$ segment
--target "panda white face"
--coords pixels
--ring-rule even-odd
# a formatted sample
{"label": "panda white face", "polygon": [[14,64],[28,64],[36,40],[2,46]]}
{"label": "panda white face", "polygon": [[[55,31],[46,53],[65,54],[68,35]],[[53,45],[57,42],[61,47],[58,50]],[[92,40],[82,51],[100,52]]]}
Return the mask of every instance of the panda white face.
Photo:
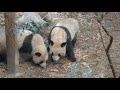
{"label": "panda white face", "polygon": [[64,30],[58,27],[57,27],[53,29],[51,33],[51,37],[49,47],[49,52],[51,55],[53,60],[57,62],[60,58],[61,56],[65,56],[66,52],[66,46],[67,42],[66,44],[67,39],[67,35]]}
{"label": "panda white face", "polygon": [[66,42],[60,43],[62,42],[57,41],[59,42],[53,42],[51,39],[50,49],[50,53],[52,57],[53,60],[57,62],[60,58],[62,55],[64,57],[66,53]]}
{"label": "panda white face", "polygon": [[43,62],[42,58],[41,57],[41,53],[37,52],[33,54],[33,60],[35,64],[37,64]]}
{"label": "panda white face", "polygon": [[[33,54],[33,61],[35,64],[39,64],[41,67],[46,68],[46,60],[48,59],[48,55],[45,55],[38,52],[37,52]],[[45,57],[45,58],[44,59],[44,57]]]}

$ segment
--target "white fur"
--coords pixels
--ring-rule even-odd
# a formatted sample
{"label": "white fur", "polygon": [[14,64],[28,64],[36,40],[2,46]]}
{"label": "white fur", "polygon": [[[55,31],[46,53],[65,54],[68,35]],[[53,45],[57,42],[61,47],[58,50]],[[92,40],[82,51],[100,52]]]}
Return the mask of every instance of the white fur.
{"label": "white fur", "polygon": [[65,19],[55,25],[58,26],[62,26],[66,27],[69,31],[71,35],[71,39],[73,39],[76,32],[77,33],[79,30],[79,24],[78,20],[71,18],[67,18],[69,19]]}
{"label": "white fur", "polygon": [[46,66],[46,62],[43,63],[39,65],[42,66],[40,67],[46,68],[47,64]]}
{"label": "white fur", "polygon": [[[42,60],[43,62],[41,65],[41,67],[44,67],[45,69],[46,65],[46,61],[48,58],[48,54],[46,46],[45,46],[43,38],[40,36],[42,35],[36,34],[33,36],[32,43],[32,51],[33,61],[35,64],[39,64]],[[39,57],[34,54],[37,52],[41,53],[41,56]]]}
{"label": "white fur", "polygon": [[[49,46],[50,50],[50,54],[52,54],[53,51],[54,55],[52,57],[54,61],[57,61],[61,58],[57,55],[60,54],[61,56],[65,56],[66,52],[66,46],[62,47],[61,46],[62,43],[67,41],[67,35],[65,31],[61,28],[57,27],[56,27],[52,30],[51,35],[51,39],[54,43],[54,44],[52,47],[51,45]],[[71,37],[71,41],[73,39],[75,35],[79,30],[79,24],[78,20],[71,18],[67,18],[69,19],[65,19],[56,24],[56,26],[61,26],[65,27],[69,30]]]}
{"label": "white fur", "polygon": [[59,55],[56,55],[52,56],[53,60],[57,62],[58,61],[60,57],[57,56]]}
{"label": "white fur", "polygon": [[[35,34],[32,39],[32,43],[31,41],[32,45],[32,49],[33,49],[32,53],[33,57],[33,62],[34,60],[35,64],[38,64],[42,59],[43,61],[44,62],[40,65],[45,68],[46,66],[46,61],[48,58],[48,53],[45,45],[44,42],[43,38],[38,34]],[[31,34],[32,34],[32,32],[28,30],[24,30],[23,32],[23,30],[19,30],[19,33],[17,33],[17,41],[18,49],[22,46],[23,42],[26,37],[27,36]],[[6,51],[6,41],[5,32],[1,34],[0,37],[0,54],[7,52]],[[38,52],[42,53],[42,56],[40,58],[33,54],[36,52]]]}

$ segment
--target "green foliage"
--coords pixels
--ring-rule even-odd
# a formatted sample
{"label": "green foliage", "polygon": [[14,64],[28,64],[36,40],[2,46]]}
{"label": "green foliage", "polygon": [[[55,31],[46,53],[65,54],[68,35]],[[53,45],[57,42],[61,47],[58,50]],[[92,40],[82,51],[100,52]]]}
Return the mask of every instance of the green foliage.
{"label": "green foliage", "polygon": [[46,22],[35,22],[31,20],[25,20],[24,23],[23,23],[19,25],[17,24],[16,28],[18,29],[29,30],[33,32],[34,33],[36,33],[38,29],[39,31],[39,28],[42,28],[45,23]]}

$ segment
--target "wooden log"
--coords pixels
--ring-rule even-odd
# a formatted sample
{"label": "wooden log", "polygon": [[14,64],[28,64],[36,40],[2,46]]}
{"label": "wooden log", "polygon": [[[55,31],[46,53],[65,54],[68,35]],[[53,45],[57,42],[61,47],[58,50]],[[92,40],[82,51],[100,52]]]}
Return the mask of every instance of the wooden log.
{"label": "wooden log", "polygon": [[19,55],[17,47],[17,41],[16,43],[17,39],[16,35],[15,22],[15,12],[6,12],[4,13],[5,19],[5,27],[6,41],[6,47],[7,61],[7,69],[10,73],[14,73],[18,72],[19,61],[18,56],[19,58]]}

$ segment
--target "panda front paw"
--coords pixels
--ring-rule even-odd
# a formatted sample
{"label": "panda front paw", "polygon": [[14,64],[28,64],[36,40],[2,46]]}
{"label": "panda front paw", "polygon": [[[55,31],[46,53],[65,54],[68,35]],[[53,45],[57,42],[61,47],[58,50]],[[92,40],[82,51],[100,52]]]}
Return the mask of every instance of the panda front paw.
{"label": "panda front paw", "polygon": [[46,63],[43,63],[39,65],[43,68],[47,68],[45,67],[47,66]]}
{"label": "panda front paw", "polygon": [[70,58],[71,63],[72,62],[76,62],[76,58]]}

